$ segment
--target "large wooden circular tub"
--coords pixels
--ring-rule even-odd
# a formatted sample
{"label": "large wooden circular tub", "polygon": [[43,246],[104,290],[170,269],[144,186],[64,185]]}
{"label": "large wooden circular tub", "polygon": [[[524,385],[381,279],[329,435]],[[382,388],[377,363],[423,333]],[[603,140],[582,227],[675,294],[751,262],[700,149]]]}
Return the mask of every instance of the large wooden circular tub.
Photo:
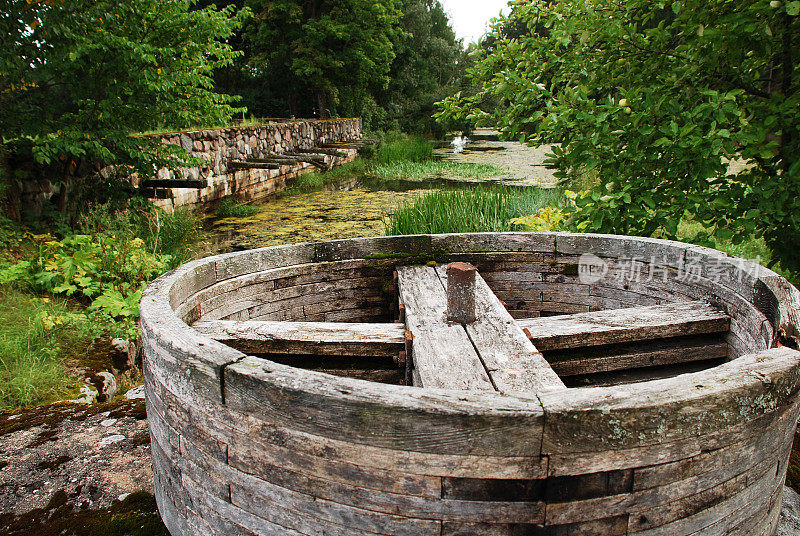
{"label": "large wooden circular tub", "polygon": [[[797,346],[800,293],[775,273],[713,250],[675,242],[605,235],[507,233],[370,238],[273,247],[200,259],[161,277],[147,289],[140,304],[145,380],[157,500],[163,518],[172,535],[667,535],[774,534],[788,459],[799,411],[800,357]],[[432,262],[470,261],[488,286],[473,327],[445,322],[437,305],[442,289],[415,277],[438,272]],[[397,323],[398,286],[406,323]],[[502,299],[508,313],[488,301]],[[458,359],[435,363],[444,354]]]}

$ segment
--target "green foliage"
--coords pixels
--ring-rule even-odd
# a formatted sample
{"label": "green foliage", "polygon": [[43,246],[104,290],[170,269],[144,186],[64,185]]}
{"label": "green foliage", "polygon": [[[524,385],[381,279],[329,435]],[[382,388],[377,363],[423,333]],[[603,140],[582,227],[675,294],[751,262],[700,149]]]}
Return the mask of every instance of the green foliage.
{"label": "green foliage", "polygon": [[231,107],[232,98],[213,92],[212,70],[230,63],[237,54],[225,41],[242,22],[246,13],[235,14],[233,8],[190,10],[194,0],[133,0],[122,2],[107,0],[0,0],[0,35],[6,36],[0,49],[0,129],[3,133],[3,142],[17,158],[33,157],[38,163],[52,166],[54,180],[61,180],[77,168],[103,164],[132,165],[145,174],[152,173],[154,164],[176,166],[186,154],[178,148],[160,145],[157,141],[131,137],[130,133],[165,125],[180,127],[207,122],[224,122],[238,109]]}
{"label": "green foliage", "polygon": [[200,238],[200,223],[198,219],[191,211],[179,209],[170,214],[156,210],[151,210],[147,212],[148,233],[140,232],[149,250],[153,251],[165,258],[169,270],[189,261],[195,256],[198,242]]}
{"label": "green foliage", "polygon": [[87,345],[93,335],[91,325],[87,317],[70,309],[63,300],[36,297],[3,285],[0,289],[0,411],[22,406],[28,406],[48,402],[66,394],[70,378],[64,374],[63,362],[65,358]]}
{"label": "green foliage", "polygon": [[[776,2],[734,3],[723,0],[685,0],[669,3],[638,0],[588,2],[568,0],[560,2],[517,3],[495,29],[493,46],[484,50],[470,74],[479,89],[473,97],[451,98],[442,103],[442,119],[457,117],[493,121],[508,136],[532,143],[555,143],[552,159],[563,178],[576,169],[597,179],[595,187],[575,200],[582,220],[594,231],[677,237],[679,224],[685,217],[702,225],[691,241],[703,243],[728,239],[735,245],[754,235],[762,235],[784,269],[800,271],[800,185],[800,92],[797,56],[800,22],[791,4]],[[487,98],[499,99],[508,105],[488,113],[479,106]],[[502,33],[501,27],[522,28],[513,38]],[[738,158],[743,165],[730,166]]]}
{"label": "green foliage", "polygon": [[566,215],[564,211],[558,207],[547,206],[540,209],[533,214],[512,219],[510,222],[516,229],[529,232],[538,232],[557,231],[564,230],[563,225],[566,219]]}
{"label": "green foliage", "polygon": [[32,290],[73,297],[90,303],[90,309],[100,310],[112,317],[138,318],[138,303],[144,286],[155,277],[167,269],[169,259],[157,257],[145,248],[145,242],[138,237],[120,236],[107,232],[93,235],[70,235],[61,240],[46,239],[39,242],[37,251],[30,261],[22,261],[0,271],[0,280],[11,283],[17,275],[17,281],[31,285]]}
{"label": "green foliage", "polygon": [[340,114],[359,116],[369,95],[388,84],[388,71],[395,56],[392,43],[398,30],[397,24],[401,14],[398,0],[318,0],[311,2],[292,0],[247,0],[246,4],[254,11],[254,18],[244,34],[251,50],[250,67],[264,80],[270,79],[291,99],[303,99],[316,100],[318,116],[324,118]]}
{"label": "green foliage", "polygon": [[452,92],[461,80],[465,54],[451,27],[446,13],[438,0],[401,0],[403,14],[400,24],[403,31],[398,33],[393,44],[396,57],[391,65],[390,80],[387,88],[376,96],[377,106],[383,115],[376,115],[369,123],[375,128],[396,128],[408,132],[444,134],[444,130],[433,121],[434,103]]}
{"label": "green foliage", "polygon": [[517,189],[502,187],[479,187],[472,189],[447,190],[431,192],[398,209],[386,224],[386,235],[394,235],[439,233],[492,232],[508,231],[512,229],[512,220],[526,214],[531,214],[548,205],[556,204],[561,195],[559,191],[537,189],[533,188]]}
{"label": "green foliage", "polygon": [[136,337],[136,323],[139,313],[139,303],[144,287],[157,276],[190,259],[198,238],[197,221],[188,211],[168,215],[147,204],[132,202],[124,208],[114,208],[110,205],[90,205],[89,214],[80,219],[81,230],[77,233],[66,235],[60,240],[51,235],[28,235],[28,247],[30,254],[24,259],[4,263],[0,271],[0,284],[9,284],[38,293],[45,293],[67,297],[87,305],[89,314],[99,323],[107,326],[115,336]]}
{"label": "green foliage", "polygon": [[236,217],[241,218],[251,216],[258,212],[258,207],[251,205],[237,202],[235,199],[229,197],[222,200],[217,208],[216,213],[219,218]]}
{"label": "green foliage", "polygon": [[433,103],[453,91],[461,81],[465,57],[439,0],[383,0],[376,2],[361,0],[325,0],[316,2],[249,0],[199,0],[198,6],[219,5],[251,6],[256,15],[229,42],[244,54],[231,65],[215,71],[215,83],[219,91],[240,95],[249,112],[264,117],[290,116],[301,117],[320,116],[320,108],[333,116],[356,115],[362,117],[367,128],[386,130],[397,129],[411,132],[444,134],[443,128],[432,121]]}

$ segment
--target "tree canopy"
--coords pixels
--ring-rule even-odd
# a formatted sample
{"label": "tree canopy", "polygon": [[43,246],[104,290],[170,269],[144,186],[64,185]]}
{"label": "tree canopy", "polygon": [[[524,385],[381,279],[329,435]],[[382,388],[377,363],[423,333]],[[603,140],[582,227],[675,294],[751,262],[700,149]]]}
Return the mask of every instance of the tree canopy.
{"label": "tree canopy", "polygon": [[[800,69],[797,64],[800,1],[738,2],[727,0],[678,0],[671,2],[640,0],[565,0],[549,2],[535,0],[517,2],[508,16],[500,19],[470,75],[478,89],[475,95],[450,97],[441,104],[440,119],[464,118],[496,124],[509,136],[534,144],[555,143],[553,161],[565,178],[571,172],[593,179],[593,188],[577,198],[578,216],[591,230],[677,237],[679,224],[687,219],[702,223],[705,229],[694,239],[731,238],[735,242],[749,235],[763,235],[785,269],[800,270],[800,139],[797,122],[800,114]],[[506,106],[482,111],[480,104],[490,98],[500,99]]]}
{"label": "tree canopy", "polygon": [[[361,116],[367,129],[400,129],[425,132],[440,128],[432,121],[433,103],[452,92],[451,86],[461,81],[464,54],[439,0],[382,0],[378,2],[363,0],[269,0],[227,0],[226,5],[249,6],[255,14],[229,42],[244,53],[232,65],[216,70],[215,77],[217,91],[240,95],[250,115],[265,117]],[[217,0],[200,0],[199,6],[211,4]]]}
{"label": "tree canopy", "polygon": [[375,97],[385,116],[383,124],[387,126],[415,132],[427,132],[436,128],[432,118],[434,111],[434,103],[453,91],[453,87],[460,82],[465,59],[465,53],[451,26],[439,0],[402,0],[402,18],[400,22],[402,31],[398,33],[394,45],[396,57],[392,63],[389,75],[390,81],[386,89]]}
{"label": "tree canopy", "polygon": [[233,8],[191,10],[194,0],[130,0],[123,2],[107,0],[0,0],[0,129],[4,151],[14,154],[29,153],[41,164],[56,164],[71,168],[86,162],[132,165],[151,173],[154,164],[166,160],[165,149],[129,134],[159,127],[177,128],[226,121],[237,109],[232,106],[232,98],[213,91],[212,70],[229,63],[238,54],[225,42],[240,25],[246,13],[236,13]]}
{"label": "tree canopy", "polygon": [[245,33],[252,55],[248,65],[264,77],[275,77],[289,98],[313,97],[320,117],[325,118],[333,114],[360,115],[367,95],[387,85],[390,66],[395,56],[392,44],[398,31],[397,24],[401,15],[398,0],[247,0],[247,5],[253,10],[254,18]]}

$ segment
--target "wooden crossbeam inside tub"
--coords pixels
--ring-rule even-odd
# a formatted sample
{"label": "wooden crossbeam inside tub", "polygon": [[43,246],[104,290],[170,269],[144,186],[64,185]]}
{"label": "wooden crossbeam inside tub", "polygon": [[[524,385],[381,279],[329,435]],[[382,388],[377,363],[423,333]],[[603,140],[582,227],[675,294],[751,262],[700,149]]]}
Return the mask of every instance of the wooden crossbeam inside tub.
{"label": "wooden crossbeam inside tub", "polygon": [[[466,331],[477,352],[497,389],[502,392],[523,391],[538,392],[566,387],[541,354],[491,290],[480,274],[475,274],[475,295],[476,321],[464,325]],[[448,284],[446,266],[438,266],[437,272],[444,285]]]}
{"label": "wooden crossbeam inside tub", "polygon": [[303,322],[260,321],[198,321],[191,326],[200,333],[244,352],[296,355],[316,355],[387,356],[395,357],[405,347],[405,328],[400,324],[376,323]]}
{"label": "wooden crossbeam inside tub", "polygon": [[400,297],[405,307],[407,328],[414,334],[412,349],[415,381],[426,387],[433,386],[458,389],[488,388],[487,378],[492,388],[502,392],[523,391],[537,392],[565,387],[548,363],[529,340],[479,274],[475,274],[475,321],[463,325],[447,321],[446,300],[447,271],[445,265],[437,268],[415,266],[398,269]]}
{"label": "wooden crossbeam inside tub", "polygon": [[660,339],[727,332],[730,324],[730,317],[723,312],[704,302],[698,301],[652,306],[630,308],[517,320],[520,326],[527,331],[535,346],[541,351],[577,348]]}

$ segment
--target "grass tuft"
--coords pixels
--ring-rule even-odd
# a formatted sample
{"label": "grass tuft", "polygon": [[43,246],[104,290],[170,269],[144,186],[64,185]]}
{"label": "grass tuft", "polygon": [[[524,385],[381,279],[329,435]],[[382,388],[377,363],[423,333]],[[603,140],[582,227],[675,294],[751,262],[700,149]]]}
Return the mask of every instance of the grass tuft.
{"label": "grass tuft", "polygon": [[241,203],[232,198],[229,197],[222,200],[218,207],[216,212],[218,217],[222,218],[235,217],[247,217],[256,214],[259,210],[257,206]]}
{"label": "grass tuft", "polygon": [[471,179],[477,179],[502,176],[505,172],[500,168],[490,164],[461,163],[449,161],[429,160],[425,161],[398,161],[375,165],[371,173],[375,177],[386,180],[397,179],[416,180],[428,178],[457,177]]}
{"label": "grass tuft", "polygon": [[390,134],[384,139],[371,159],[378,164],[387,164],[397,162],[421,162],[432,159],[433,154],[433,145],[423,138],[418,136],[410,136],[395,134]]}
{"label": "grass tuft", "polygon": [[545,206],[558,204],[563,194],[559,191],[533,188],[518,189],[505,187],[480,187],[472,189],[447,190],[431,192],[398,209],[386,224],[386,235],[443,233],[488,232],[510,231],[512,227],[510,220],[525,215],[534,213]]}

